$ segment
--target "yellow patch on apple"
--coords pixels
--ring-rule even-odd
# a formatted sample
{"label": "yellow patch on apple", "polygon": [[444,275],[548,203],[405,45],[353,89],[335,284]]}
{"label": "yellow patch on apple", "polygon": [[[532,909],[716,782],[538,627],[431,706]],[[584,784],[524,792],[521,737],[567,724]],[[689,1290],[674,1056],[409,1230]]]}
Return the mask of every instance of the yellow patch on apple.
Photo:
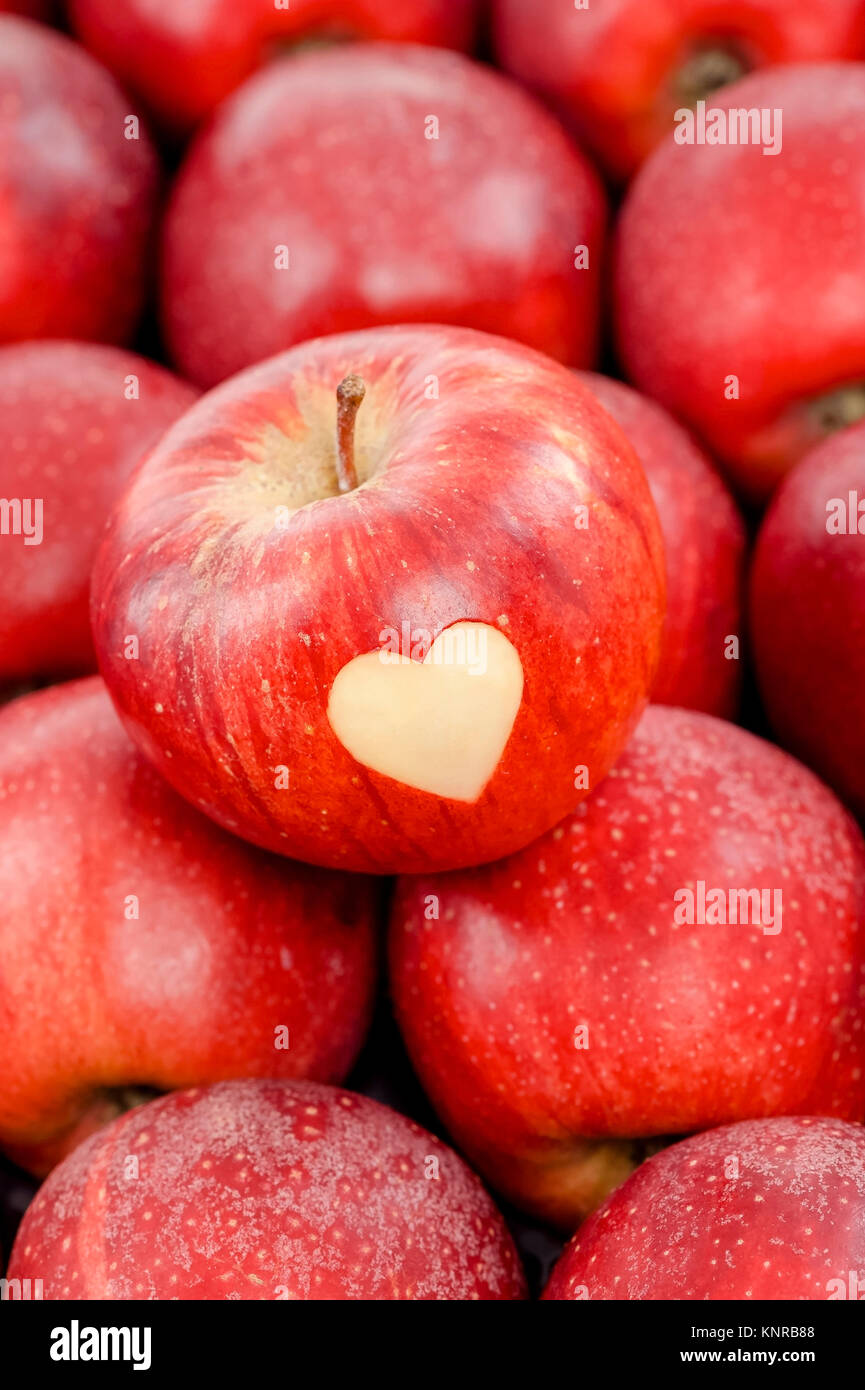
{"label": "yellow patch on apple", "polygon": [[522,697],[524,681],[521,659],[514,646],[498,629],[485,623],[458,622],[438,635],[421,663],[404,654],[378,650],[355,657],[340,670],[330,691],[327,714],[336,737],[357,762],[374,771],[422,792],[467,803],[476,802],[497,768],[513,728]]}

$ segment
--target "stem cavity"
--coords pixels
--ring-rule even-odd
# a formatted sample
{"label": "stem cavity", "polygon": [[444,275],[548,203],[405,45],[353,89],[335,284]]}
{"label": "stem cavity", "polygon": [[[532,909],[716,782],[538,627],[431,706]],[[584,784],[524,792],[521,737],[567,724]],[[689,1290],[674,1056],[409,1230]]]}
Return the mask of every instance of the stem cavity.
{"label": "stem cavity", "polygon": [[737,80],[748,72],[749,66],[736,50],[719,43],[715,46],[700,48],[689,57],[676,74],[675,85],[676,96],[692,107],[700,100],[704,100],[719,88]]}

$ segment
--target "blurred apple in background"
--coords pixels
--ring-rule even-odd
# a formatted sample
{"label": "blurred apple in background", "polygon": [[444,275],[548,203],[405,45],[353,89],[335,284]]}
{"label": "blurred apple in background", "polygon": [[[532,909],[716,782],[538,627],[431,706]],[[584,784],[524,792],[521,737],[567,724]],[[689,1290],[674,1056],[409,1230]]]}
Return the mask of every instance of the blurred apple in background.
{"label": "blurred apple in background", "polygon": [[441,1141],[386,1106],[351,1092],[309,1083],[246,1080],[167,1096],[132,1112],[83,1144],[52,1174],[25,1215],[11,1259],[9,1278],[42,1278],[45,1299],[374,1300],[512,1300],[524,1297],[525,1285],[513,1243],[502,1220],[478,1179]]}
{"label": "blurred apple in background", "polygon": [[435,322],[461,324],[517,339],[575,366],[592,366],[596,352],[599,278],[605,215],[604,198],[597,175],[552,117],[508,79],[458,54],[408,45],[370,44],[318,51],[285,59],[249,79],[194,142],[174,186],[164,227],[161,308],[169,347],[182,372],[205,387],[264,357],[320,334],[394,323]]}
{"label": "blurred apple in background", "polygon": [[476,28],[476,0],[331,0],[294,0],[281,4],[271,0],[200,0],[161,4],[148,0],[70,0],[70,22],[86,46],[132,91],[138,95],[162,128],[179,135],[187,132],[214,108],[263,62],[282,57],[294,45],[377,39],[468,49]]}
{"label": "blurred apple in background", "polygon": [[146,132],[137,120],[136,110],[106,70],[67,37],[27,20],[0,14],[0,205],[3,211],[0,233],[0,342],[39,337],[67,337],[121,343],[128,340],[137,324],[144,297],[158,178],[157,161]]}
{"label": "blurred apple in background", "polygon": [[542,1298],[549,1300],[734,1300],[758,1303],[762,1300],[861,1300],[865,1265],[865,1127],[821,1118],[772,1118],[721,1127],[674,1145],[645,1163],[576,1234],[559,1261]]}
{"label": "blurred apple in background", "polygon": [[756,73],[714,95],[712,108],[754,111],[761,124],[758,144],[749,119],[747,143],[679,143],[671,133],[644,165],[627,195],[619,224],[616,281],[617,334],[623,363],[634,383],[693,427],[724,466],[735,487],[750,501],[762,504],[795,461],[828,433],[865,416],[865,62],[790,66]]}
{"label": "blurred apple in background", "polygon": [[686,431],[660,406],[618,381],[592,373],[577,373],[622,428],[644,467],[663,532],[667,578],[667,610],[658,674],[652,693],[653,702],[695,709],[731,719],[736,712],[741,682],[740,645],[746,528],[734,500],[706,455]]}
{"label": "blurred apple in background", "polygon": [[774,729],[782,742],[823,776],[860,817],[865,817],[865,426],[864,422],[834,436],[804,458],[779,488],[763,523],[755,549],[750,596],[755,661],[760,688]]}
{"label": "blurred apple in background", "polygon": [[774,1114],[826,1114],[859,1121],[865,1111],[865,846],[854,822],[814,775],[777,748],[720,719],[651,705],[623,756],[601,786],[550,834],[498,864],[441,876],[400,879],[391,913],[391,975],[398,1020],[421,1082],[452,1136],[482,1174],[521,1207],[570,1231],[660,1140],[725,1122]]}
{"label": "blurred apple in background", "polygon": [[226,835],[172,792],[126,739],[99,677],[23,697],[0,712],[0,1013],[5,1062],[0,1077],[0,1146],[21,1165],[43,1173],[83,1138],[140,1098],[142,1088],[171,1089],[238,1076],[310,1077],[331,1082],[345,1077],[364,1039],[374,994],[376,886],[370,880],[318,871],[268,855]]}
{"label": "blurred apple in background", "polygon": [[0,0],[0,13],[9,13],[49,23],[55,16],[57,8],[57,0]]}
{"label": "blurred apple in background", "polygon": [[[228,829],[268,848],[325,866],[383,873],[418,871],[488,861],[522,846],[550,827],[606,775],[639,718],[655,677],[664,607],[663,543],[644,473],[621,430],[571,371],[519,344],[464,329],[421,326],[386,328],[318,339],[239,375],[195,404],[147,458],[113,515],[94,570],[92,613],[100,665],[130,733],[173,786]],[[343,437],[344,388],[356,392]]]}
{"label": "blurred apple in background", "polygon": [[82,674],[95,669],[88,608],[91,565],[109,513],[141,456],[199,394],[165,369],[126,350],[86,343],[38,341],[0,347],[0,495],[3,499],[3,565],[0,569],[0,683]]}
{"label": "blurred apple in background", "polygon": [[596,0],[574,3],[564,0],[492,0],[496,54],[502,66],[546,98],[572,127],[586,147],[614,180],[625,181],[673,126],[674,113],[703,99],[713,103],[716,89],[762,67],[792,62],[865,57],[865,4],[859,0],[739,0]]}

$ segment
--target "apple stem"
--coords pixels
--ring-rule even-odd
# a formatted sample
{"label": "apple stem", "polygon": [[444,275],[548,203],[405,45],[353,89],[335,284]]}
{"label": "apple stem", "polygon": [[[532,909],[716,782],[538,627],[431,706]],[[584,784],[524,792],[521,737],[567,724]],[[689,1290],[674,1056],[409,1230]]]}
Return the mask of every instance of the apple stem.
{"label": "apple stem", "polygon": [[130,1110],[147,1103],[163,1094],[160,1090],[147,1086],[133,1084],[108,1089],[107,1093],[113,1113],[117,1116],[124,1114]]}
{"label": "apple stem", "polygon": [[699,100],[704,100],[719,88],[741,78],[748,70],[748,64],[733,48],[723,46],[720,42],[717,46],[699,49],[685,62],[676,75],[675,86],[676,94],[692,106]]}
{"label": "apple stem", "polygon": [[865,383],[854,382],[826,393],[811,402],[810,409],[813,417],[822,433],[828,434],[857,423],[865,417]]}
{"label": "apple stem", "polygon": [[365,396],[365,384],[362,378],[350,373],[342,380],[337,389],[337,470],[339,493],[346,493],[356,488],[358,484],[354,456],[354,437],[355,421],[359,407]]}

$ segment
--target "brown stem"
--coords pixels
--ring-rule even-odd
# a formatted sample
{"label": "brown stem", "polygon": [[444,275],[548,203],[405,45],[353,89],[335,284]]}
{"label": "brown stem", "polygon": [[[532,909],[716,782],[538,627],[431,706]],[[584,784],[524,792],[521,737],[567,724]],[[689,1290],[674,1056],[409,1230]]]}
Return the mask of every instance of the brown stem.
{"label": "brown stem", "polygon": [[818,427],[822,433],[828,434],[857,423],[865,417],[865,383],[851,383],[824,394],[811,402],[809,409]]}
{"label": "brown stem", "polygon": [[116,1087],[109,1087],[97,1094],[94,1104],[94,1108],[102,1111],[99,1122],[105,1123],[139,1106],[158,1098],[164,1092],[146,1085],[132,1084]]}
{"label": "brown stem", "polygon": [[358,483],[354,459],[354,432],[356,416],[360,405],[365,395],[365,382],[358,376],[350,373],[342,380],[337,389],[337,470],[339,493],[346,493],[356,488]]}
{"label": "brown stem", "polygon": [[719,43],[715,46],[701,48],[692,54],[683,64],[676,75],[675,84],[676,95],[692,107],[699,100],[704,100],[716,90],[738,79],[748,71],[748,64],[734,48]]}

